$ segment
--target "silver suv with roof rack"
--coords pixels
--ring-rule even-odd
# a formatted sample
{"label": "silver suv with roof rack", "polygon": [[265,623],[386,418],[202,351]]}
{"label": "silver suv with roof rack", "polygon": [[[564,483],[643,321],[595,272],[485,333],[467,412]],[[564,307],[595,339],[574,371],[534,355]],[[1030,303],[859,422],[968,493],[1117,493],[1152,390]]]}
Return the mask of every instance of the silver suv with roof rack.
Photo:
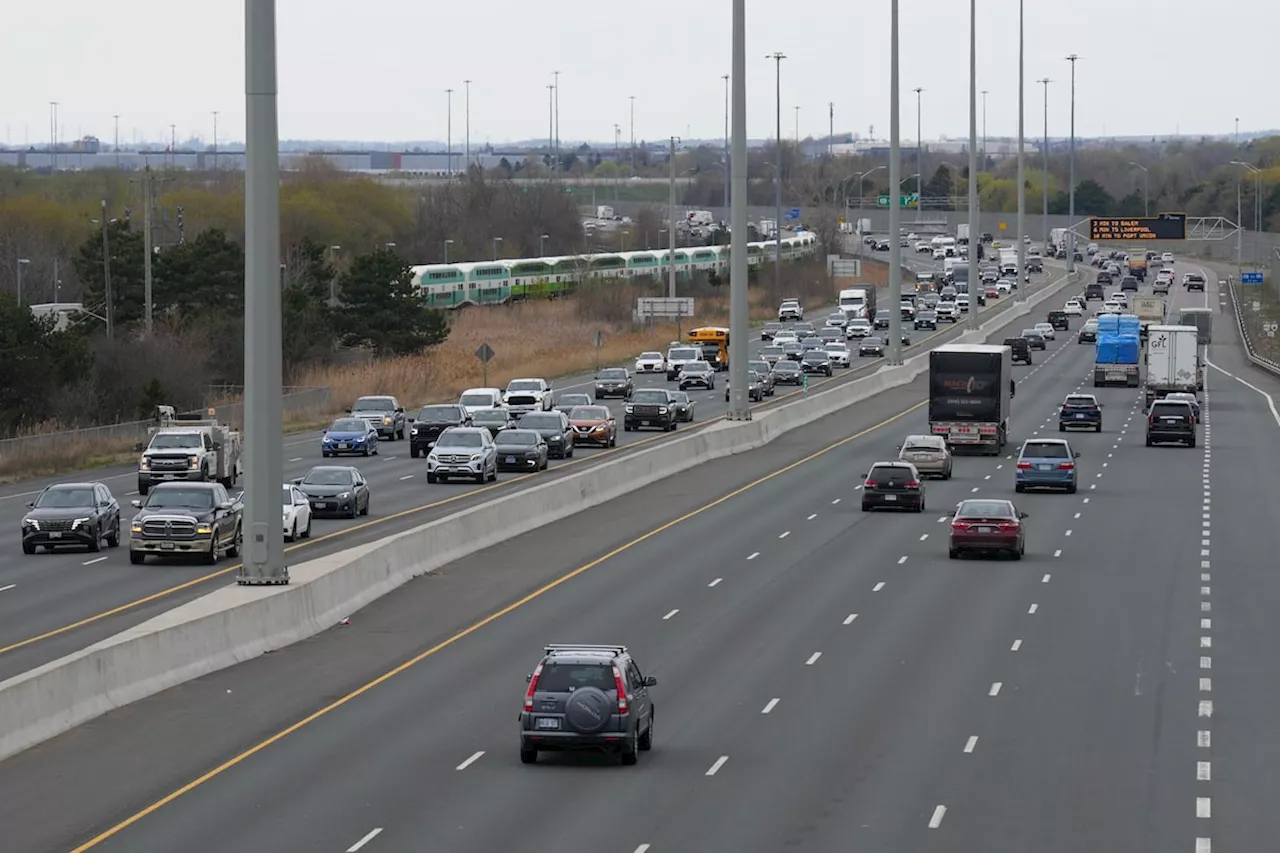
{"label": "silver suv with roof rack", "polygon": [[544,646],[544,656],[529,677],[520,718],[520,760],[528,765],[536,762],[539,751],[600,751],[617,753],[624,765],[636,765],[639,752],[650,750],[653,744],[654,706],[648,690],[658,683],[654,676],[644,676],[624,645],[556,644]]}

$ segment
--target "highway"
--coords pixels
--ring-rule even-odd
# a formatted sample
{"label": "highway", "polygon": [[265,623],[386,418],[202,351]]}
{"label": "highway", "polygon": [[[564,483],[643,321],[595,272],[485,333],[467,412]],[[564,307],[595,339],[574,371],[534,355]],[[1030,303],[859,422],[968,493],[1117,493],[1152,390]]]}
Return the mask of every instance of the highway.
{"label": "highway", "polygon": [[[1203,485],[1214,448],[1220,464],[1276,467],[1258,455],[1277,427],[1261,394],[1214,372],[1205,413],[1213,433],[1196,450],[1143,446],[1143,418],[1133,389],[1096,389],[1105,406],[1104,432],[1070,436],[1081,455],[1080,493],[1017,495],[1031,530],[1023,562],[946,559],[946,511],[970,494],[1010,497],[1016,444],[1029,435],[1056,435],[1056,406],[1071,390],[1089,391],[1093,349],[1063,335],[1029,367],[1015,367],[1014,444],[1002,458],[958,457],[954,480],[928,482],[928,513],[866,515],[857,509],[860,476],[908,434],[925,430],[923,379],[812,424],[753,453],[708,464],[471,557],[354,613],[349,626],[139,702],[0,764],[0,813],[14,851],[67,849],[107,832],[91,849],[107,851],[333,850],[485,851],[510,847],[636,851],[696,850],[1039,851],[1191,849],[1196,837],[1238,838],[1224,849],[1262,849],[1280,828],[1267,808],[1271,693],[1241,650],[1279,640],[1265,593],[1276,583],[1258,548],[1272,543],[1233,522],[1239,512],[1264,523],[1275,508],[1275,491],[1220,490],[1216,505],[1239,552],[1218,579]],[[656,686],[657,745],[632,769],[593,757],[545,757],[533,768],[517,761],[515,719],[526,680],[544,642],[625,642]],[[549,809],[592,816],[550,841],[541,827]],[[1219,333],[1209,355],[1233,372],[1231,336]],[[1238,790],[1229,831],[1215,801]],[[1213,468],[1212,477],[1244,483],[1244,470]],[[1212,631],[1220,617],[1233,624],[1235,644]],[[1234,702],[1220,718],[1204,702]]]}
{"label": "highway", "polygon": [[[216,567],[190,562],[148,562],[140,567],[128,563],[127,545],[95,554],[69,550],[25,556],[20,551],[20,521],[31,490],[17,485],[7,497],[0,497],[0,588],[0,652],[0,680],[77,650],[207,592],[211,584],[229,582],[239,562],[228,559]],[[372,492],[370,516],[352,521],[316,519],[312,539],[286,546],[295,560],[310,559],[437,519],[516,488],[525,487],[685,433],[689,424],[673,433],[619,431],[617,449],[578,448],[572,460],[552,461],[550,471],[537,474],[500,474],[498,483],[483,486],[454,483],[427,486],[423,470],[425,462],[409,458],[407,442],[383,443],[378,457],[351,459],[369,480]],[[290,438],[286,478],[302,477],[313,465],[340,462],[319,458],[319,431],[312,436]],[[712,392],[696,392],[695,428],[722,415],[726,407],[722,383]],[[875,370],[879,360],[855,360],[852,368],[809,383],[814,391]],[[66,482],[80,477],[101,480],[117,488],[134,485],[132,471],[123,474],[86,472],[61,478]],[[956,327],[944,327],[939,333],[913,332],[914,352],[959,334]],[[554,383],[557,392],[590,390],[592,376],[585,375]],[[757,405],[767,407],[804,392],[781,386],[775,397]],[[669,387],[664,376],[637,376],[637,387]],[[1031,283],[1033,288],[1046,286],[1063,273],[1051,271]],[[615,414],[621,417],[622,400],[608,401]],[[130,518],[129,496],[116,492]],[[1002,304],[993,301],[987,310],[998,310]],[[761,345],[758,340],[751,343],[753,355]]]}

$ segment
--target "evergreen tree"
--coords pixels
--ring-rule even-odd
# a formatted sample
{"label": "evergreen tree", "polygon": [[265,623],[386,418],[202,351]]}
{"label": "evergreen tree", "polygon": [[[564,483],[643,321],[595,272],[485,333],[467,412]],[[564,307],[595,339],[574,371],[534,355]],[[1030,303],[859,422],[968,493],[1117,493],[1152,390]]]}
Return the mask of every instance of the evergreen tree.
{"label": "evergreen tree", "polygon": [[383,248],[357,257],[339,279],[340,308],[334,317],[334,327],[343,345],[370,347],[378,357],[412,354],[443,342],[448,336],[448,322],[443,313],[426,305],[414,291],[412,270],[393,250]]}

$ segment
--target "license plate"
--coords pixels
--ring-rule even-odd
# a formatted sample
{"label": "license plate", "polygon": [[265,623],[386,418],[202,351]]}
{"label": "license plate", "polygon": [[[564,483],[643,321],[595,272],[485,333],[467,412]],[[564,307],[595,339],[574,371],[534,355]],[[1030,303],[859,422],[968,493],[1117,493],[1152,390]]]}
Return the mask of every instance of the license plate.
{"label": "license plate", "polygon": [[1076,414],[1074,417],[1077,419],[1084,419],[1088,416],[1084,414]]}
{"label": "license plate", "polygon": [[169,473],[167,474],[162,474],[161,479],[166,480],[171,480],[175,479],[176,474]]}
{"label": "license plate", "polygon": [[349,443],[340,443],[337,445],[339,449],[349,449],[350,445]]}
{"label": "license plate", "polygon": [[995,532],[995,528],[988,526],[980,526],[976,528],[978,533],[989,534]]}
{"label": "license plate", "polygon": [[62,531],[51,531],[48,536],[52,539],[58,539],[62,538]]}
{"label": "license plate", "polygon": [[176,546],[171,542],[163,542],[160,546],[162,550],[174,550]]}
{"label": "license plate", "polygon": [[515,456],[508,456],[505,460],[507,464],[514,464],[515,460]]}
{"label": "license plate", "polygon": [[1044,471],[1052,470],[1053,465],[1049,464],[1039,464],[1036,466],[1037,470]]}
{"label": "license plate", "polygon": [[647,420],[640,420],[640,425],[644,426],[648,426],[651,422]]}
{"label": "license plate", "polygon": [[316,509],[324,509],[328,508],[329,504],[325,502],[318,502],[314,505]]}
{"label": "license plate", "polygon": [[560,721],[556,718],[548,718],[545,717],[537,719],[537,728],[541,730],[558,730],[560,727]]}
{"label": "license plate", "polygon": [[885,495],[884,497],[885,501],[890,502],[894,502],[898,499],[896,495]]}

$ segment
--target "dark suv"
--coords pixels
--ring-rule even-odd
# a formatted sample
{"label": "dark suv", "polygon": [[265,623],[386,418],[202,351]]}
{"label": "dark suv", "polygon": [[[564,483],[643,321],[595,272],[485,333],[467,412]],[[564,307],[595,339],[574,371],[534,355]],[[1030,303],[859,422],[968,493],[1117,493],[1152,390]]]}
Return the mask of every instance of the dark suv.
{"label": "dark suv", "polygon": [[527,764],[535,763],[539,751],[594,751],[617,752],[623,765],[636,765],[639,752],[651,750],[653,743],[654,705],[648,691],[658,683],[653,676],[644,677],[624,645],[546,645],[543,658],[530,676],[520,716],[520,760]]}
{"label": "dark suv", "polygon": [[1067,331],[1070,327],[1068,315],[1062,310],[1049,311],[1047,317],[1047,322],[1051,325],[1054,330]]}
{"label": "dark suv", "polygon": [[863,512],[883,508],[909,510],[918,513],[925,511],[925,489],[915,465],[905,462],[878,462],[869,470],[863,485],[861,507]]}
{"label": "dark suv", "polygon": [[1101,281],[1086,285],[1084,295],[1084,299],[1087,301],[1096,299],[1105,301],[1105,292]]}
{"label": "dark suv", "polygon": [[1010,348],[1012,352],[1011,361],[1015,363],[1024,363],[1028,365],[1032,365],[1032,356],[1029,343],[1026,338],[1021,337],[1007,338],[1002,343]]}
{"label": "dark suv", "polygon": [[631,399],[624,407],[624,431],[632,431],[642,427],[655,427],[668,431],[675,430],[677,425],[675,408],[666,389],[652,389],[640,388],[634,392]]}
{"label": "dark suv", "polygon": [[1189,402],[1156,400],[1149,409],[1146,436],[1146,444],[1149,448],[1157,443],[1182,443],[1189,447],[1194,447],[1196,443],[1196,430],[1194,412]]}
{"label": "dark suv", "polygon": [[463,406],[453,404],[424,406],[414,418],[409,419],[410,427],[410,454],[413,459],[427,453],[444,430],[451,427],[470,426],[473,418]]}

